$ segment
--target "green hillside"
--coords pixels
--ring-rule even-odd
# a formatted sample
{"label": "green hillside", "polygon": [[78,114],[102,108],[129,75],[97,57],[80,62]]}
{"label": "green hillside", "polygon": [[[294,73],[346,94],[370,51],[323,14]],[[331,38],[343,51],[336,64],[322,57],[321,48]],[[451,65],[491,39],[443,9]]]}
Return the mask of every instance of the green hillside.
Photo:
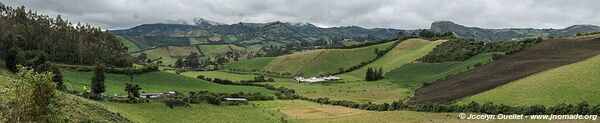
{"label": "green hillside", "polygon": [[[273,91],[258,87],[237,86],[229,85],[222,85],[198,79],[164,72],[150,72],[152,73],[139,74],[133,76],[133,84],[139,84],[143,92],[154,92],[177,91],[186,93],[190,91],[201,91],[205,90],[213,92],[219,92],[236,93],[241,91],[244,92],[258,92],[272,94]],[[92,72],[64,72],[65,82],[70,89],[81,91],[85,88],[89,89],[90,79],[92,76]],[[125,82],[129,82],[130,80],[129,76],[118,74],[106,74],[106,80],[105,84],[107,88],[105,93],[108,95],[114,95],[115,93],[119,95],[126,95],[125,89]]]}
{"label": "green hillside", "polygon": [[472,101],[481,102],[489,102],[513,105],[523,105],[542,104],[548,106],[562,103],[575,104],[585,100],[591,105],[600,104],[600,95],[598,95],[600,86],[600,60],[600,56],[596,56],[589,59],[579,62],[541,72],[491,90],[468,97],[458,103],[468,103]]}
{"label": "green hillside", "polygon": [[353,76],[357,78],[363,78],[366,72],[368,67],[377,68],[382,67],[385,72],[389,71],[411,62],[425,55],[431,51],[436,46],[444,42],[444,40],[432,41],[434,42],[421,39],[409,39],[400,43],[390,51],[383,56],[377,60],[369,64],[346,74]]}
{"label": "green hillside", "polygon": [[241,59],[238,61],[231,62],[227,64],[226,69],[233,69],[245,71],[261,71],[276,57],[256,57],[258,58],[246,59]]}
{"label": "green hillside", "polygon": [[[147,55],[148,59],[156,59],[161,58],[163,65],[175,65],[175,63],[177,59],[170,56],[169,51],[167,47],[159,47],[152,49],[143,51],[142,53],[146,53],[145,54]],[[130,55],[134,56],[139,56],[141,53],[135,53]]]}
{"label": "green hillside", "polygon": [[128,39],[124,37],[119,35],[115,35],[115,37],[117,37],[125,46],[126,48],[127,46],[128,50],[129,53],[134,52],[138,52],[142,50],[141,48],[134,43],[129,40]]}
{"label": "green hillside", "polygon": [[207,57],[213,58],[219,56],[224,55],[226,52],[231,51],[231,50],[228,45],[198,45],[199,50]]}
{"label": "green hillside", "polygon": [[338,72],[339,68],[349,69],[349,67],[358,65],[362,62],[365,62],[372,59],[376,57],[375,49],[383,50],[393,44],[393,42],[390,42],[381,44],[365,47],[349,49],[322,49],[296,53],[288,55],[281,56],[276,58],[272,61],[266,66],[265,70],[277,72],[282,73],[288,72],[292,75],[302,74],[305,76],[315,76],[321,74]]}
{"label": "green hillside", "polygon": [[447,76],[452,75],[474,68],[473,66],[479,63],[483,63],[488,62],[492,59],[492,53],[484,53],[470,58],[464,61],[451,61],[439,63],[412,63],[406,64],[385,74],[385,77],[397,83],[408,85],[414,87],[420,87],[423,83],[428,82],[432,82],[436,80],[441,79]]}

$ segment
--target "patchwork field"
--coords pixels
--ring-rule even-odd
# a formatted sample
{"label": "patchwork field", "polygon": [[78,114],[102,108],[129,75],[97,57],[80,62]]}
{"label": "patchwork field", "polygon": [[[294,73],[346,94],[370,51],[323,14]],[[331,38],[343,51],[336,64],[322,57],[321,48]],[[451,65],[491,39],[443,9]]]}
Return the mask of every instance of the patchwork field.
{"label": "patchwork field", "polygon": [[583,61],[549,70],[521,79],[491,90],[468,97],[458,103],[468,103],[472,101],[481,102],[489,102],[513,105],[526,105],[541,104],[550,106],[562,103],[571,104],[576,104],[585,101],[592,105],[600,104],[600,95],[598,95],[600,86],[600,55]]}
{"label": "patchwork field", "polygon": [[[142,51],[144,52],[141,52],[146,54],[149,59],[156,59],[160,58],[162,61],[164,66],[165,65],[175,65],[175,63],[177,59],[170,56],[169,51],[170,50],[166,47],[158,47],[153,49]],[[133,53],[135,54],[130,54],[135,57],[140,55],[141,53]]]}
{"label": "patchwork field", "polygon": [[[259,87],[238,86],[228,85],[222,85],[194,78],[163,72],[152,72],[133,76],[133,84],[139,84],[143,92],[154,92],[177,91],[185,93],[192,91],[201,91],[206,90],[212,92],[234,93],[241,92],[259,92],[269,94],[273,94],[274,92],[270,90]],[[68,88],[79,91],[84,91],[84,87],[88,90],[92,75],[92,72],[64,72],[63,74]],[[129,76],[118,74],[105,74],[106,77],[105,82],[107,95],[112,95],[116,94],[121,95],[126,95],[125,88],[125,82],[129,82],[130,80]]]}
{"label": "patchwork field", "polygon": [[414,87],[421,87],[424,83],[428,82],[433,82],[444,77],[454,75],[474,68],[474,65],[478,64],[482,64],[488,62],[492,59],[492,53],[485,53],[474,56],[464,61],[453,61],[438,63],[412,63],[406,64],[399,68],[386,73],[385,77],[397,83],[408,85]]}
{"label": "patchwork field", "polygon": [[217,56],[224,55],[226,52],[231,51],[231,50],[228,45],[198,45],[199,50],[207,57],[213,58]]}
{"label": "patchwork field", "polygon": [[147,50],[155,47],[166,46],[185,46],[190,45],[190,43],[189,38],[185,37],[174,37],[154,36],[124,36],[126,40],[127,39],[138,46],[143,50]]}
{"label": "patchwork field", "polygon": [[[187,72],[180,73],[181,75],[189,77],[195,78],[199,75],[202,75],[209,78],[218,78],[232,80],[232,81],[251,80],[258,75],[244,74],[238,74],[225,72],[219,71],[189,71]],[[290,79],[274,78],[275,80],[280,81],[293,81]]]}
{"label": "patchwork field", "polygon": [[377,68],[382,67],[383,71],[387,72],[408,63],[412,62],[417,59],[423,56],[432,51],[432,49],[443,42],[442,40],[438,41],[434,41],[434,42],[421,39],[409,39],[400,43],[387,53],[383,56],[377,60],[371,63],[356,70],[346,73],[347,74],[360,78],[364,78],[364,76],[368,68],[368,67]]}
{"label": "patchwork field", "polygon": [[234,69],[246,71],[253,71],[253,70],[257,71],[261,71],[276,57],[256,57],[258,58],[246,59],[241,59],[238,61],[231,62],[227,64],[226,69]]}
{"label": "patchwork field", "polygon": [[174,57],[182,57],[189,56],[192,52],[196,53],[200,53],[200,52],[196,46],[185,46],[181,47],[177,46],[167,46],[168,51],[169,55],[169,56]]}
{"label": "patchwork field", "polygon": [[443,102],[448,102],[465,97],[486,91],[516,80],[521,79],[530,75],[547,70],[580,61],[600,54],[600,38],[588,40],[576,39],[578,40],[569,39],[550,39],[542,42],[532,47],[508,56],[488,64],[443,80],[437,82],[431,85],[417,89],[414,96],[407,102],[412,103],[418,103],[430,101]]}
{"label": "patchwork field", "polygon": [[274,59],[267,65],[265,69],[269,71],[272,71],[281,73],[288,72],[294,75],[315,76],[322,74],[329,73],[333,73],[337,72],[341,68],[347,68],[358,65],[362,62],[365,62],[376,57],[375,49],[383,50],[393,44],[393,42],[385,43],[366,47],[350,49],[324,49],[301,52],[283,56],[278,57]]}

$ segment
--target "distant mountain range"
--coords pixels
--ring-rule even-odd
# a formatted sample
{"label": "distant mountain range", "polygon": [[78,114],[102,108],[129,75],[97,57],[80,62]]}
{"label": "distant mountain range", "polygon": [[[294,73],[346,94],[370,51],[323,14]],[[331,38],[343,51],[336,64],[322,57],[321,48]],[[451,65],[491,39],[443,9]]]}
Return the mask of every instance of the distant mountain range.
{"label": "distant mountain range", "polygon": [[516,39],[532,37],[546,37],[550,36],[554,37],[565,36],[571,36],[580,33],[595,32],[600,31],[600,27],[593,25],[575,25],[562,29],[543,29],[523,28],[501,29],[485,29],[477,27],[468,27],[461,25],[448,21],[437,21],[431,24],[431,30],[437,32],[446,32],[450,31],[456,33],[454,34],[460,37],[479,39],[481,40],[502,41]]}
{"label": "distant mountain range", "polygon": [[[180,37],[197,38],[207,43],[229,43],[238,44],[242,46],[257,45],[282,45],[296,43],[304,43],[308,45],[322,46],[325,45],[330,46],[334,45],[341,46],[360,44],[368,42],[394,38],[398,32],[403,30],[384,28],[367,29],[356,26],[350,26],[327,28],[318,27],[310,23],[297,23],[279,22],[279,21],[267,23],[246,23],[224,24],[218,22],[197,18],[190,22],[181,20],[167,22],[169,23],[143,24],[129,29],[119,30],[109,30],[114,34],[130,37],[134,36],[141,37],[157,36],[166,37]],[[404,31],[410,33],[413,31]]]}
{"label": "distant mountain range", "polygon": [[[198,43],[227,43],[236,44],[242,46],[250,46],[254,45],[265,46],[269,45],[282,46],[292,44],[297,44],[306,45],[312,48],[317,48],[325,46],[333,47],[348,46],[395,38],[398,32],[402,32],[405,34],[417,34],[418,30],[406,30],[386,28],[380,28],[368,29],[356,26],[347,26],[327,28],[318,27],[310,23],[293,23],[276,21],[268,23],[243,23],[225,24],[200,18],[196,18],[188,21],[182,20],[176,20],[165,23],[149,24],[143,24],[129,29],[119,30],[108,30],[114,34],[123,36],[127,39],[134,41],[143,39],[147,42],[154,38],[144,38],[147,37],[162,37],[158,39],[173,38],[179,40],[182,38],[189,38],[191,44]],[[579,33],[595,32],[600,31],[600,27],[593,25],[576,25],[561,29],[544,29],[522,28],[498,29],[487,29],[476,27],[468,27],[448,21],[437,21],[431,24],[430,30],[437,32],[454,32],[456,36],[467,38],[473,38],[478,40],[501,41],[532,37],[569,36]]]}

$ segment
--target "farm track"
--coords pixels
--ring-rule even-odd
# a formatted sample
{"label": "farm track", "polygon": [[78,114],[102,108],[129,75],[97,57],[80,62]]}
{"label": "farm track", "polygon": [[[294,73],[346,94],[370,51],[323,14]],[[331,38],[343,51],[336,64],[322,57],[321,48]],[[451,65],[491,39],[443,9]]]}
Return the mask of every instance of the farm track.
{"label": "farm track", "polygon": [[407,101],[409,104],[417,104],[427,102],[451,102],[455,100],[480,93],[511,82],[543,71],[562,66],[577,62],[600,54],[600,38],[592,39],[552,39],[544,41],[536,45],[515,54],[509,55],[501,59],[488,64],[443,80],[441,80],[431,85],[420,88],[416,90],[414,96]]}

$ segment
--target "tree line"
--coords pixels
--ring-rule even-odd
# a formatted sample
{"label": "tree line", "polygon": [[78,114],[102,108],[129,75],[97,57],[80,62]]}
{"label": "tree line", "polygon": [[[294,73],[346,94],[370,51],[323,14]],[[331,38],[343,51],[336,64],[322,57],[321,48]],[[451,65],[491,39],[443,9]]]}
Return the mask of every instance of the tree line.
{"label": "tree line", "polygon": [[35,12],[27,11],[24,6],[13,8],[0,3],[0,31],[0,51],[0,58],[5,59],[9,49],[18,48],[24,51],[34,51],[47,54],[48,61],[52,62],[69,64],[92,65],[98,62],[106,63],[107,65],[117,67],[128,67],[132,64],[131,59],[127,53],[127,48],[115,37],[111,33],[105,32],[98,28],[85,24],[72,24],[71,22],[64,20],[59,16],[55,18],[51,18],[46,15],[39,15]]}
{"label": "tree line", "polygon": [[503,52],[507,54],[515,53],[524,49],[532,46],[542,41],[542,38],[530,38],[521,40],[509,41],[495,42],[475,41],[474,39],[454,38],[439,45],[426,55],[418,59],[418,61],[426,62],[431,63],[435,63],[447,61],[462,61],[467,59],[480,53],[489,52]]}

